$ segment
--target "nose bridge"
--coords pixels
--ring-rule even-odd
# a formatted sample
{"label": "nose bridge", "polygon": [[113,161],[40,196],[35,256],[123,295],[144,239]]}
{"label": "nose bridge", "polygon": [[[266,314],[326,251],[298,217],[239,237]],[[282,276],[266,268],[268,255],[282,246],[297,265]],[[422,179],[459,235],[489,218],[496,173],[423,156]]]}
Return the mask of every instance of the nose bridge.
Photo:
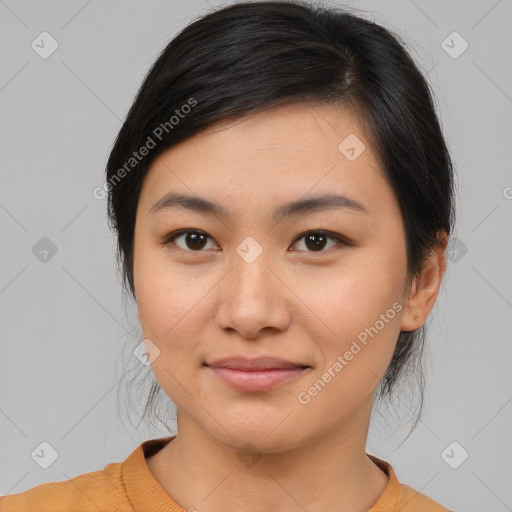
{"label": "nose bridge", "polygon": [[248,338],[256,336],[258,332],[266,327],[284,329],[289,318],[285,300],[278,288],[283,286],[276,278],[271,270],[272,264],[272,255],[253,239],[248,236],[236,249],[232,256],[231,265],[232,270],[227,275],[223,285],[217,317],[218,327],[235,329]]}
{"label": "nose bridge", "polygon": [[264,250],[262,246],[252,237],[247,237],[237,248],[232,260],[233,266],[232,279],[230,283],[232,287],[232,296],[234,300],[239,306],[244,307],[245,303],[260,302],[259,307],[264,303],[270,306],[269,296],[274,286],[270,282],[273,277],[268,268],[270,261],[269,252]]}

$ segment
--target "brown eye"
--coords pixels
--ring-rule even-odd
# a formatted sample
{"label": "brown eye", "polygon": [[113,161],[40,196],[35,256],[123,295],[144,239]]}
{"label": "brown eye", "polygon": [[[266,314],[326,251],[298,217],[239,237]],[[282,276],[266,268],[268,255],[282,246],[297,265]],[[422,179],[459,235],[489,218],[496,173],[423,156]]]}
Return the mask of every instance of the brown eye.
{"label": "brown eye", "polygon": [[[200,252],[207,247],[209,239],[214,244],[208,248],[213,249],[216,247],[209,235],[204,232],[197,230],[184,229],[176,232],[172,233],[164,240],[163,244],[168,245],[172,244],[183,250],[190,252]],[[349,245],[342,237],[334,233],[319,230],[317,231],[309,231],[301,235],[295,240],[294,245],[303,240],[304,248],[299,249],[308,252],[326,252],[327,249],[341,245]]]}
{"label": "brown eye", "polygon": [[[304,246],[308,252],[324,252],[325,247],[330,248],[339,245],[347,245],[346,243],[340,236],[333,233],[329,233],[324,231],[310,231],[301,235],[297,238],[295,243],[297,243],[304,238]],[[330,240],[335,242],[332,245],[328,246]]]}
{"label": "brown eye", "polygon": [[212,239],[206,233],[195,230],[181,230],[171,234],[164,242],[165,245],[174,244],[180,248],[187,251],[200,252],[207,244],[208,239]]}

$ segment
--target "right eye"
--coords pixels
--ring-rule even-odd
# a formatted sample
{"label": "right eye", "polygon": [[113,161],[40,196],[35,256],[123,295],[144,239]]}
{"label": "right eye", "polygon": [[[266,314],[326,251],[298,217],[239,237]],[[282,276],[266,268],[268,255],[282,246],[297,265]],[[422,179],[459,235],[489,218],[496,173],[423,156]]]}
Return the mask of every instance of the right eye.
{"label": "right eye", "polygon": [[207,243],[208,239],[212,240],[209,235],[202,231],[190,229],[181,229],[183,230],[176,231],[168,235],[165,239],[163,243],[166,246],[172,244],[174,244],[181,249],[190,252],[201,252]]}

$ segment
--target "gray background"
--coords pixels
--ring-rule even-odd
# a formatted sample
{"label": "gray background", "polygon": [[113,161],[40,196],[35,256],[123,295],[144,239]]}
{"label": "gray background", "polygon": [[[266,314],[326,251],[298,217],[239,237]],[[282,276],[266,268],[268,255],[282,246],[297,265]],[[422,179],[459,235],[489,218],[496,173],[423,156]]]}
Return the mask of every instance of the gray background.
{"label": "gray background", "polygon": [[[39,483],[63,480],[123,460],[141,441],[169,433],[127,420],[122,396],[118,413],[117,395],[124,368],[141,364],[129,353],[141,340],[133,303],[124,303],[114,261],[114,239],[106,223],[106,202],[93,198],[92,189],[103,184],[103,174],[109,150],[146,71],[173,35],[191,20],[222,3],[212,0],[162,1],[0,1],[0,117],[1,121],[0,256],[0,306],[2,339],[0,361],[0,495],[21,492]],[[368,11],[367,16],[399,32],[430,81],[437,96],[442,125],[459,175],[457,245],[450,248],[450,262],[440,296],[429,321],[430,334],[426,352],[427,385],[424,416],[415,431],[402,443],[411,425],[400,424],[392,411],[373,417],[367,450],[390,462],[401,480],[457,511],[487,512],[512,510],[512,441],[512,340],[512,273],[511,269],[512,157],[512,1],[454,1],[349,1],[348,5]],[[47,470],[40,467],[31,455],[45,440],[58,452],[58,458]],[[44,60],[30,45],[45,30],[58,42],[58,49]],[[443,41],[456,30],[470,46],[455,59],[444,50]],[[450,454],[452,464],[461,462],[464,449],[470,455],[456,470],[448,465],[445,449],[454,441],[458,443]],[[448,38],[452,53],[460,51],[462,40]],[[134,408],[146,398],[132,391]],[[48,245],[50,240],[58,252],[40,253]],[[404,397],[402,417],[407,418],[409,405]]]}

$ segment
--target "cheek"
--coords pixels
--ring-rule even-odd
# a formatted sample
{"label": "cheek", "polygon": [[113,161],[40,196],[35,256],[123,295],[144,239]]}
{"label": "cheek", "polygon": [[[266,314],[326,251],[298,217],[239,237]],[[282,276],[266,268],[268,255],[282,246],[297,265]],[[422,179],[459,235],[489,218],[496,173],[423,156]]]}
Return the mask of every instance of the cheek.
{"label": "cheek", "polygon": [[137,294],[138,319],[142,329],[143,336],[152,340],[160,349],[163,354],[172,350],[175,358],[180,357],[183,351],[188,353],[194,349],[194,345],[199,338],[200,330],[207,318],[208,296],[215,284],[215,276],[209,276],[208,272],[200,273],[186,266],[181,268],[169,264],[165,257],[165,251],[154,251],[151,255],[148,250],[146,253],[140,252],[134,266],[134,277]]}
{"label": "cheek", "polygon": [[322,355],[322,361],[309,382],[306,382],[299,400],[309,400],[310,416],[325,416],[327,407],[332,419],[340,420],[351,416],[376,390],[388,367],[394,352],[400,329],[399,317],[402,306],[399,301],[399,285],[391,279],[390,274],[366,271],[354,271],[347,276],[322,287],[323,293],[319,293],[314,297],[315,311],[326,325],[322,329],[323,334],[310,333]]}
{"label": "cheek", "polygon": [[139,320],[144,338],[150,340],[159,350],[158,356],[152,363],[152,370],[161,387],[176,405],[181,406],[187,404],[187,393],[183,392],[185,384],[195,377],[196,367],[190,363],[195,360],[199,364],[198,354],[200,335],[200,327],[199,316],[204,315],[202,311],[201,292],[205,285],[198,282],[194,284],[189,275],[185,276],[175,271],[171,272],[162,271],[160,267],[156,265],[140,266],[138,276],[138,287],[137,303]]}
{"label": "cheek", "polygon": [[380,257],[357,265],[350,265],[350,272],[328,279],[309,293],[310,303],[314,305],[314,311],[324,325],[320,343],[325,359],[325,364],[328,366],[347,351],[357,352],[358,348],[352,344],[356,342],[362,349],[355,355],[347,354],[347,357],[380,370],[388,363],[392,355],[400,330],[400,320],[403,307],[400,301],[403,281],[405,277],[405,262],[393,261]]}

